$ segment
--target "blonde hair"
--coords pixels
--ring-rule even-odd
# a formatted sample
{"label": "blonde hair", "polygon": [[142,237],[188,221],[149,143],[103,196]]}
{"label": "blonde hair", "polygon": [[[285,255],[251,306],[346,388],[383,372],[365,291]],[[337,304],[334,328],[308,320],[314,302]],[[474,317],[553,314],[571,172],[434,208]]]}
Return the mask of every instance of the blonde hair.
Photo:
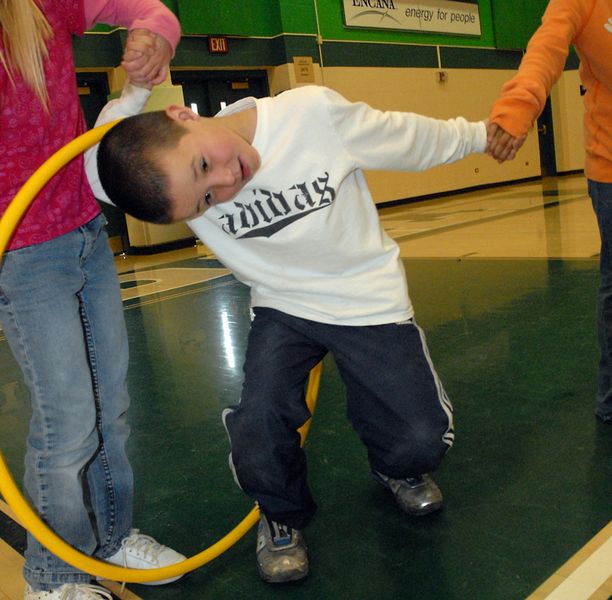
{"label": "blonde hair", "polygon": [[4,47],[4,53],[0,48],[0,61],[14,85],[14,74],[18,72],[39,98],[44,107],[48,111],[48,98],[44,70],[44,62],[48,56],[47,41],[52,38],[53,33],[49,24],[43,13],[34,0],[0,0],[0,26]]}

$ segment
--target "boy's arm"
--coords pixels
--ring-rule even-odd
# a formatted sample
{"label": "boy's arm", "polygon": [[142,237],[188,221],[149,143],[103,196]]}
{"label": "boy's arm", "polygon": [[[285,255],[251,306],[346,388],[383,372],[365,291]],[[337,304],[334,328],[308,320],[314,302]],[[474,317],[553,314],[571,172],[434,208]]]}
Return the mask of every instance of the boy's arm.
{"label": "boy's arm", "polygon": [[[120,97],[109,102],[105,105],[96,121],[95,126],[100,126],[115,120],[135,115],[141,112],[147,101],[150,95],[151,91],[146,88],[137,86],[127,83],[124,88]],[[97,167],[97,159],[98,143],[85,152],[84,160],[87,177],[95,197],[98,199],[110,204],[112,203],[104,191],[99,179]]]}
{"label": "boy's arm", "polygon": [[454,162],[474,152],[484,152],[486,148],[487,134],[485,122],[469,122],[463,118],[445,120],[426,117],[413,113],[377,110],[362,102],[351,103],[335,92],[326,89],[330,117],[334,128],[343,144],[347,153],[352,156],[356,166],[363,169],[410,171],[420,171],[439,165]]}

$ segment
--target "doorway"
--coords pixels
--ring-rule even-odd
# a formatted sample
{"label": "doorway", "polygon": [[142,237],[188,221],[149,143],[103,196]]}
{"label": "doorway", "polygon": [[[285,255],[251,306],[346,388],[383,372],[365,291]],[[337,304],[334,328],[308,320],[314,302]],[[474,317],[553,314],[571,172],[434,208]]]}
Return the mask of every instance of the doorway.
{"label": "doorway", "polygon": [[174,85],[181,85],[183,92],[185,105],[201,116],[206,117],[214,116],[222,108],[243,98],[251,96],[259,98],[269,96],[268,74],[263,70],[250,70],[248,71],[172,71],[172,81]]}
{"label": "doorway", "polygon": [[548,96],[544,109],[537,121],[538,140],[539,144],[540,157],[541,175],[545,177],[553,176],[557,174],[552,112],[550,96]]}

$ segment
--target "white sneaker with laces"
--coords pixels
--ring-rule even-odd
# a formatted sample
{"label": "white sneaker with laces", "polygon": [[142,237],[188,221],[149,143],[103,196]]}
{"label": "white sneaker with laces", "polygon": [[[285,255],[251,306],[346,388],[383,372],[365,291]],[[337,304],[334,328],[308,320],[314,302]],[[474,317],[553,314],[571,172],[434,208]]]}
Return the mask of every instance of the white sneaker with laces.
{"label": "white sneaker with laces", "polygon": [[63,585],[51,591],[46,591],[36,592],[26,583],[24,595],[24,600],[112,600],[112,596],[110,592],[103,588],[88,584],[81,584],[72,583]]}
{"label": "white sneaker with laces", "polygon": [[[159,543],[152,537],[139,533],[139,529],[132,529],[129,536],[123,539],[120,549],[113,555],[105,559],[105,561],[118,566],[137,569],[153,569],[172,565],[186,560],[185,556],[166,546]],[[182,575],[152,582],[143,582],[142,585],[161,585],[173,582],[180,579]]]}

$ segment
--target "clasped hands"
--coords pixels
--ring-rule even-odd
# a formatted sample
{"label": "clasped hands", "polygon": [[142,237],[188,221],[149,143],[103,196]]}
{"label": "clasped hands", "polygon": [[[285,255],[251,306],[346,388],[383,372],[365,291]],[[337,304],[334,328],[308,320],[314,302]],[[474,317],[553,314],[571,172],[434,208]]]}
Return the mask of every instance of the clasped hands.
{"label": "clasped hands", "polygon": [[527,136],[526,134],[519,136],[513,136],[497,124],[486,121],[487,133],[487,146],[485,152],[500,163],[505,161],[514,159],[518,151],[523,144]]}
{"label": "clasped hands", "polygon": [[166,77],[169,63],[172,57],[173,51],[168,41],[163,37],[152,32],[146,28],[130,30],[126,43],[121,64],[125,70],[131,83],[138,86],[150,89],[155,85],[162,83]]}

